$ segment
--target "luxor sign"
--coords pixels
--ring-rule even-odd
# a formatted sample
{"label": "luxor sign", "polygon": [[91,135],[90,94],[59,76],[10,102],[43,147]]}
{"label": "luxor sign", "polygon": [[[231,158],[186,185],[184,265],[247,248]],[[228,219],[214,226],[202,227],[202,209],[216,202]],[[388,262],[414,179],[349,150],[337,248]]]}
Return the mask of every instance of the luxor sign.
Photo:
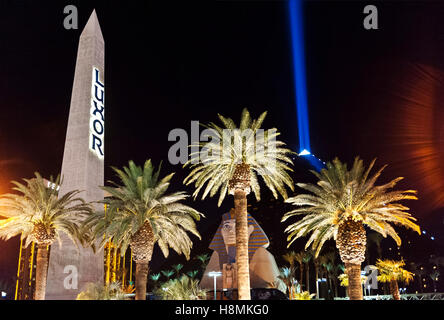
{"label": "luxor sign", "polygon": [[90,150],[100,159],[104,159],[104,97],[104,83],[100,81],[100,73],[99,68],[93,67],[92,74],[91,98],[90,125]]}

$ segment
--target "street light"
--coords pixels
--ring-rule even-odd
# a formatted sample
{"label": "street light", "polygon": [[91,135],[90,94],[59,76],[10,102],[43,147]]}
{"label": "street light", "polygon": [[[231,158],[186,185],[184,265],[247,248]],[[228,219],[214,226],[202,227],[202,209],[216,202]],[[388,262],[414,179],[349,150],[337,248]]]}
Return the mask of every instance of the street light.
{"label": "street light", "polygon": [[213,271],[208,273],[210,277],[213,277],[214,279],[214,300],[216,300],[216,279],[217,277],[222,275],[222,272],[218,271]]}

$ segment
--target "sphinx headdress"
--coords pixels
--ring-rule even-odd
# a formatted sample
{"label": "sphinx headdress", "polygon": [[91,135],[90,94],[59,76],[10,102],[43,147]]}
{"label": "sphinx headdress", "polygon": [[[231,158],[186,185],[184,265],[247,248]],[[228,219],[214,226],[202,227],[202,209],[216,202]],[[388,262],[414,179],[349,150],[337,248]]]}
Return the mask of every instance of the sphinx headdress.
{"label": "sphinx headdress", "polygon": [[[248,221],[248,225],[252,225],[254,229],[249,238],[248,253],[249,251],[249,259],[251,262],[251,259],[258,248],[261,247],[267,248],[269,245],[269,240],[265,233],[254,218],[247,212]],[[228,253],[227,253],[223,237],[221,232],[223,221],[234,219],[236,217],[229,212],[222,215],[222,219],[220,224],[209,246],[209,248],[218,252],[219,258],[220,267],[222,268],[223,263],[228,263]]]}

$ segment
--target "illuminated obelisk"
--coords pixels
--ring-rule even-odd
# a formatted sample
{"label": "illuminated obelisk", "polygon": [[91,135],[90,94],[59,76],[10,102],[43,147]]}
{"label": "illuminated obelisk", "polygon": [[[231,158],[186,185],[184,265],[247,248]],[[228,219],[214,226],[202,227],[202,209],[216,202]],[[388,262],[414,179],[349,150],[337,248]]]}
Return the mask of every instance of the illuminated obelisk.
{"label": "illuminated obelisk", "polygon": [[[63,182],[60,189],[60,196],[71,190],[82,190],[80,196],[87,201],[95,201],[103,199],[103,191],[98,187],[104,185],[104,47],[104,41],[95,10],[93,11],[80,37],[71,100],[62,167]],[[56,242],[51,247],[47,283],[46,300],[73,300],[84,287],[86,283],[103,281],[103,250],[95,254],[92,249],[81,248],[78,252],[75,246],[67,237],[63,236],[62,248]],[[96,209],[101,209],[99,204]]]}

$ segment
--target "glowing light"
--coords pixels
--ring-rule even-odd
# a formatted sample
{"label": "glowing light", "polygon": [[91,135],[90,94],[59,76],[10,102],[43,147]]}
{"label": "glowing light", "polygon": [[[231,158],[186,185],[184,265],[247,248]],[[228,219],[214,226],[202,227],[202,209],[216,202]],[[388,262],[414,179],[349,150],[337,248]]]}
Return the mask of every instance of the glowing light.
{"label": "glowing light", "polygon": [[304,149],[299,153],[299,156],[310,155],[311,154],[308,150]]}
{"label": "glowing light", "polygon": [[222,272],[218,271],[212,271],[207,274],[211,277],[213,277],[214,281],[214,299],[215,301],[217,297],[216,290],[216,282],[217,284],[216,279],[217,277],[222,275]]}
{"label": "glowing light", "polygon": [[299,140],[299,150],[306,150],[310,153],[310,143],[307,102],[305,64],[305,62],[303,28],[302,0],[289,0],[289,15],[293,62],[294,79],[297,113]]}
{"label": "glowing light", "polygon": [[104,158],[104,102],[105,97],[103,80],[100,82],[100,73],[99,68],[93,67],[92,73],[91,90],[91,99],[90,122],[90,150],[100,159]]}
{"label": "glowing light", "polygon": [[409,184],[415,185],[415,189],[420,190],[420,199],[423,210],[433,210],[444,206],[444,169],[442,165],[444,158],[443,127],[444,111],[441,105],[444,90],[444,73],[435,67],[424,65],[412,64],[404,68],[406,74],[399,74],[398,81],[392,91],[392,96],[397,98],[389,103],[394,107],[386,117],[396,121],[391,121],[389,127],[389,134],[386,147],[390,151],[392,164],[404,172],[410,171]]}

